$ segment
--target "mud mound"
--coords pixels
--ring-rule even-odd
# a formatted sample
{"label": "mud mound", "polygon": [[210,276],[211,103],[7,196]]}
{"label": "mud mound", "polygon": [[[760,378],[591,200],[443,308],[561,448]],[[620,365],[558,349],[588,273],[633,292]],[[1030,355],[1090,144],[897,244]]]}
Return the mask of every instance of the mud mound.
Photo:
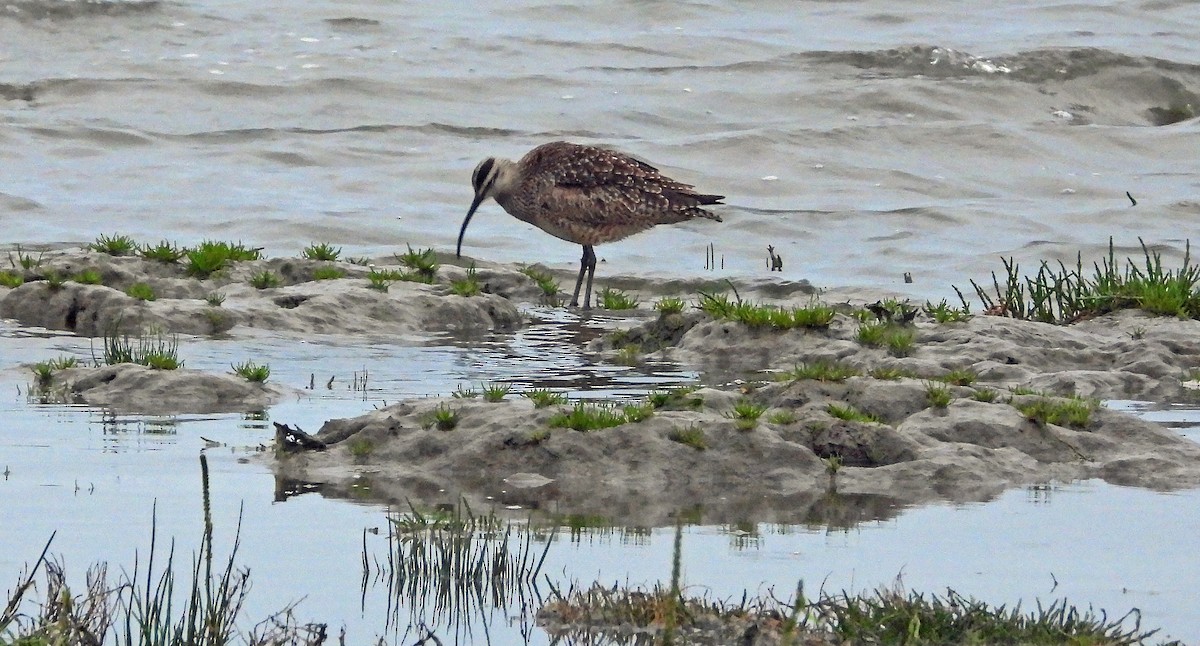
{"label": "mud mound", "polygon": [[[810,381],[770,384],[744,397],[765,411],[757,422],[739,424],[734,408],[742,394],[707,388],[688,394],[673,410],[659,409],[646,420],[588,432],[551,427],[551,420],[571,406],[536,409],[530,401],[514,398],[497,404],[471,400],[426,400],[402,403],[355,418],[328,421],[316,436],[330,444],[330,451],[281,458],[275,465],[280,478],[328,483],[391,500],[437,500],[456,495],[489,496],[512,505],[615,516],[622,522],[663,523],[678,509],[703,506],[708,522],[731,522],[753,510],[782,522],[805,522],[830,513],[841,495],[877,501],[868,508],[884,519],[905,505],[935,500],[976,501],[989,499],[1009,487],[1052,480],[1103,478],[1115,483],[1160,488],[1200,485],[1200,447],[1170,431],[1121,412],[1095,408],[1078,428],[1042,421],[1016,408],[1032,401],[1061,406],[1076,400],[1034,396],[984,402],[972,400],[973,387],[954,387],[955,398],[945,407],[931,407],[924,382],[908,379],[892,382],[857,376],[839,384]],[[848,421],[835,416],[831,404],[880,413],[880,421]],[[459,423],[451,430],[438,430],[432,419],[438,408],[456,411]],[[698,433],[701,439],[685,444],[682,432]]]}
{"label": "mud mound", "polygon": [[81,402],[122,412],[152,414],[247,412],[262,411],[281,398],[289,390],[273,384],[255,383],[231,374],[214,374],[189,369],[155,370],[140,365],[127,363],[95,368],[70,368],[55,373],[53,381],[41,388],[41,396],[60,400]]}
{"label": "mud mound", "polygon": [[618,350],[633,342],[648,352],[662,351],[666,357],[716,375],[729,377],[766,370],[787,371],[798,365],[820,362],[844,363],[863,372],[886,369],[928,378],[940,377],[953,370],[971,371],[983,383],[998,387],[1020,387],[1055,393],[1110,399],[1179,400],[1193,397],[1195,392],[1184,387],[1187,372],[1200,366],[1200,322],[1152,315],[1128,309],[1069,326],[1062,326],[990,316],[977,316],[966,322],[940,324],[920,318],[912,327],[914,345],[901,356],[887,348],[866,346],[856,339],[860,324],[853,316],[838,314],[828,328],[784,331],[750,327],[734,321],[716,320],[698,312],[664,317],[637,325],[593,345],[598,350]]}
{"label": "mud mound", "polygon": [[[521,315],[509,297],[524,297],[535,301],[538,290],[533,280],[511,268],[480,269],[477,274],[484,293],[468,298],[452,294],[450,284],[466,277],[466,269],[447,266],[440,267],[434,284],[392,280],[385,291],[369,288],[369,268],[354,264],[285,259],[239,262],[205,279],[188,276],[183,264],[83,252],[57,252],[42,256],[40,265],[24,273],[25,283],[13,289],[0,288],[0,317],[13,318],[24,324],[71,331],[97,337],[115,329],[132,333],[151,329],[184,334],[222,334],[240,326],[294,333],[404,334],[512,330],[522,323]],[[279,282],[279,286],[257,290],[251,283],[253,276],[269,271]],[[155,294],[155,300],[141,300],[125,294],[135,284],[142,284]],[[321,268],[342,270],[344,278],[315,280],[315,273]],[[92,271],[99,284],[86,284],[58,277],[76,277],[83,271]]]}

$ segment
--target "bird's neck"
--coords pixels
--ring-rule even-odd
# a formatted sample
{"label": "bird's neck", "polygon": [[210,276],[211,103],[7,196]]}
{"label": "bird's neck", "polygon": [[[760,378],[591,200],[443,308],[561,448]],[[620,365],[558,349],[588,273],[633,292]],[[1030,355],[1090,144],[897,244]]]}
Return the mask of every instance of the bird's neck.
{"label": "bird's neck", "polygon": [[493,186],[492,192],[497,202],[506,207],[510,202],[514,193],[518,187],[519,179],[519,173],[515,163],[509,160],[497,160],[497,178]]}

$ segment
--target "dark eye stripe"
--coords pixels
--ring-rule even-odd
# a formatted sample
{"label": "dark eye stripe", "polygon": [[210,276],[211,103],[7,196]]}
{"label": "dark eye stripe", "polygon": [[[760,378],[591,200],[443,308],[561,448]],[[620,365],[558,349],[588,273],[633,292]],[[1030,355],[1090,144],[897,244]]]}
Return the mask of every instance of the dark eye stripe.
{"label": "dark eye stripe", "polygon": [[473,178],[473,186],[478,190],[489,175],[495,163],[494,158],[488,158],[481,163],[477,169]]}

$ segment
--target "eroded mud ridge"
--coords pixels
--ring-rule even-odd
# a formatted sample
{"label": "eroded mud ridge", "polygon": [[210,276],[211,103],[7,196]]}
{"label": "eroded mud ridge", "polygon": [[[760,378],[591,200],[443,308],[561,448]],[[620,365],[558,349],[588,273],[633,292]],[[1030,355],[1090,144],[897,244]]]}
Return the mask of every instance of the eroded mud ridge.
{"label": "eroded mud ridge", "polygon": [[[369,278],[376,268],[353,263],[281,258],[236,262],[206,277],[190,275],[186,264],[82,251],[62,251],[37,255],[38,265],[23,272],[23,283],[14,288],[0,287],[0,317],[16,319],[22,324],[75,332],[87,336],[100,336],[117,329],[128,332],[150,329],[173,333],[207,335],[248,327],[284,332],[327,334],[415,334],[467,330],[511,330],[522,322],[514,300],[534,300],[539,291],[534,281],[513,268],[479,269],[480,295],[471,297],[452,297],[451,284],[467,275],[462,267],[440,266],[427,283],[407,280],[377,281],[374,289]],[[253,279],[268,273],[276,281],[271,288],[255,288]],[[129,295],[135,285],[145,285],[143,294],[153,294],[153,301]],[[403,273],[395,259],[380,259],[378,269],[393,268]],[[85,284],[77,278],[90,271],[96,284]]]}
{"label": "eroded mud ridge", "polygon": [[[860,319],[839,313],[827,328],[776,331],[694,314],[670,315],[637,325],[597,345],[609,347],[666,338],[662,352],[702,368],[769,371],[743,383],[653,396],[623,423],[597,430],[575,431],[562,418],[596,406],[571,402],[538,408],[527,398],[512,396],[497,404],[475,399],[433,399],[402,403],[360,417],[327,422],[318,436],[332,445],[328,452],[284,458],[278,469],[292,477],[360,484],[364,477],[379,496],[421,498],[443,490],[486,494],[514,504],[541,506],[554,502],[576,511],[624,510],[641,519],[665,520],[672,509],[701,504],[716,519],[754,513],[783,522],[840,522],[828,493],[858,498],[858,512],[886,517],[905,504],[941,499],[960,501],[985,500],[1011,486],[1056,480],[1099,478],[1115,483],[1160,489],[1200,485],[1200,446],[1159,425],[1100,406],[1096,397],[1184,397],[1187,370],[1200,363],[1200,323],[1121,312],[1068,328],[985,316],[946,325],[920,319],[912,328],[915,343],[901,356],[854,340]],[[439,431],[438,418],[457,417],[453,428]]]}

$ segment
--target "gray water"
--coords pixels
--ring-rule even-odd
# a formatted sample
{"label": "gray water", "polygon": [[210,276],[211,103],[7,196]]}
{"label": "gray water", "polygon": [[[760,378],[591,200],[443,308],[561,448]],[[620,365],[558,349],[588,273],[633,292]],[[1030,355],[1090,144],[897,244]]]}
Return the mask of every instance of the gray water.
{"label": "gray water", "polygon": [[[703,271],[705,247],[713,242],[729,276],[765,273],[766,245],[776,245],[785,260],[784,279],[808,279],[818,286],[886,286],[924,297],[953,296],[950,285],[987,277],[1005,254],[1027,263],[1043,258],[1097,256],[1112,235],[1123,252],[1137,252],[1138,236],[1172,254],[1181,252],[1200,208],[1200,122],[1193,118],[1162,127],[1156,109],[1200,110],[1200,11],[1191,2],[1005,2],[990,8],[959,2],[766,2],[466,3],[450,7],[420,3],[320,2],[275,3],[21,0],[0,11],[0,144],[6,169],[0,181],[1,242],[85,242],[115,231],[148,240],[240,239],[288,255],[317,240],[341,245],[352,255],[392,252],[406,243],[450,250],[470,199],[469,170],[486,155],[517,157],[538,143],[559,138],[610,145],[648,159],[680,179],[729,196],[724,223],[701,222],[660,229],[599,249],[607,272],[693,276]],[[465,252],[488,260],[577,263],[578,249],[512,219],[492,203],[471,226]]]}
{"label": "gray water", "polygon": [[[1200,108],[1200,8],[1188,1],[972,4],[953,2],[466,3],[448,7],[422,3],[15,0],[0,8],[0,244],[76,244],[116,232],[147,241],[239,240],[288,256],[317,240],[343,247],[346,255],[383,255],[410,245],[450,250],[471,197],[469,170],[486,155],[516,156],[553,138],[609,145],[645,158],[677,178],[728,197],[724,221],[668,226],[599,249],[600,273],[692,277],[702,274],[709,243],[725,261],[717,276],[764,276],[767,244],[786,259],[781,279],[900,290],[920,298],[954,297],[949,285],[985,278],[1010,254],[1027,267],[1038,259],[1098,257],[1112,235],[1120,253],[1137,253],[1138,237],[1173,257],[1180,255],[1200,213],[1200,122],[1195,118],[1158,126]],[[384,508],[305,495],[276,504],[271,476],[253,448],[269,440],[269,419],[308,428],[404,397],[437,394],[491,379],[564,388],[576,396],[619,396],[695,377],[684,367],[662,365],[644,373],[597,363],[578,351],[576,331],[565,318],[535,334],[470,349],[447,338],[416,346],[385,339],[314,338],[307,345],[262,334],[184,343],[188,367],[218,370],[249,357],[270,360],[274,380],[298,388],[336,374],[335,389],[315,388],[260,415],[147,418],[27,401],[22,364],[62,354],[89,357],[87,340],[2,325],[0,332],[0,467],[0,576],[14,577],[57,529],[55,546],[76,577],[95,560],[128,566],[147,545],[154,501],[161,535],[175,536],[186,554],[199,534],[198,454],[207,438],[229,445],[210,450],[218,539],[228,540],[244,503],[243,556],[255,580],[249,616],[257,617],[306,595],[299,616],[348,625],[359,641],[384,630],[382,592],[359,593],[361,531],[383,525]],[[852,528],[766,525],[751,517],[739,528],[702,525],[688,530],[684,545],[687,583],[724,597],[774,588],[784,597],[802,577],[809,588],[869,590],[902,574],[906,585],[927,592],[949,587],[999,604],[1061,597],[1120,614],[1135,606],[1171,637],[1200,642],[1194,603],[1197,493],[1154,493],[1091,482],[1009,493],[982,505],[912,509]],[[630,540],[563,541],[547,558],[552,580],[653,582],[668,577],[670,537],[655,529]],[[580,251],[511,218],[490,203],[475,217],[463,251],[486,260],[574,265]],[[1159,406],[1142,412],[1195,434],[1195,411]],[[520,630],[497,612],[493,643],[517,643]],[[304,546],[309,557],[279,556],[281,536]],[[356,371],[370,374],[366,393],[347,388]]]}
{"label": "gray water", "polygon": [[[107,560],[113,573],[146,558],[154,525],[162,547],[170,537],[184,562],[198,549],[202,514],[197,455],[208,455],[218,555],[226,554],[241,519],[239,565],[249,567],[253,586],[244,617],[253,622],[296,601],[299,618],[347,628],[352,644],[383,634],[402,644],[411,615],[431,622],[444,643],[547,644],[548,636],[531,626],[535,606],[472,607],[450,616],[389,595],[386,584],[371,577],[364,589],[361,559],[364,543],[371,561],[386,561],[387,506],[369,501],[325,498],[314,492],[280,498],[263,449],[272,439],[271,420],[315,430],[326,418],[356,415],[397,399],[449,392],[502,378],[518,385],[572,389],[571,383],[590,384],[572,395],[620,397],[691,380],[695,375],[665,363],[637,369],[595,363],[571,340],[590,333],[566,315],[549,318],[513,335],[500,335],[471,349],[445,343],[422,346],[315,338],[306,343],[265,335],[244,339],[182,339],[179,349],[188,366],[217,371],[246,356],[271,357],[272,379],[301,393],[255,415],[126,416],[91,407],[41,403],[28,395],[31,376],[16,364],[57,356],[91,357],[88,339],[0,323],[0,420],[0,518],[0,576],[15,577],[56,531],[52,550],[77,586],[89,564]],[[1200,556],[1194,548],[1200,491],[1156,492],[1083,481],[1016,489],[984,503],[899,509],[843,497],[827,520],[782,523],[750,514],[734,524],[712,524],[699,509],[684,536],[684,580],[690,593],[737,601],[745,591],[786,599],[802,579],[807,592],[869,591],[896,581],[921,592],[944,593],[947,588],[997,604],[1034,604],[1062,599],[1117,616],[1138,607],[1145,628],[1163,628],[1160,636],[1200,641],[1200,621],[1194,611],[1194,583],[1200,576]],[[556,533],[533,599],[549,597],[549,586],[628,583],[647,587],[670,577],[672,530],[633,526]],[[1200,439],[1200,414],[1192,407],[1110,402]],[[495,505],[498,513],[522,521],[530,511]],[[366,392],[352,388],[355,372],[369,375]],[[319,375],[314,391],[306,388],[312,374]],[[335,375],[334,388],[325,389],[326,375]]]}

